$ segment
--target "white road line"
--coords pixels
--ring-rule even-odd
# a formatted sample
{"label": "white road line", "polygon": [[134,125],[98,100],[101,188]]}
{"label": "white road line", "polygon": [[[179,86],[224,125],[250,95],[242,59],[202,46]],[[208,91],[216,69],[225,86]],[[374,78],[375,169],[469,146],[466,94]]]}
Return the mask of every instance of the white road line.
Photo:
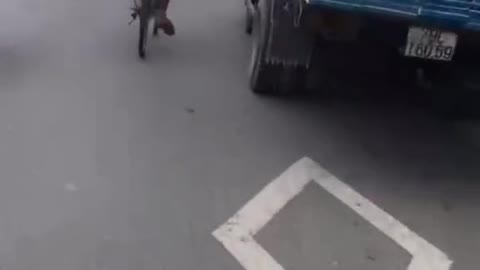
{"label": "white road line", "polygon": [[254,235],[268,223],[289,201],[295,197],[311,182],[315,182],[361,216],[411,254],[412,258],[407,270],[448,270],[452,263],[447,255],[380,208],[314,162],[308,158],[302,158],[264,188],[232,217],[225,223],[213,232],[214,237],[229,251],[246,270],[285,270],[282,266],[254,240]]}

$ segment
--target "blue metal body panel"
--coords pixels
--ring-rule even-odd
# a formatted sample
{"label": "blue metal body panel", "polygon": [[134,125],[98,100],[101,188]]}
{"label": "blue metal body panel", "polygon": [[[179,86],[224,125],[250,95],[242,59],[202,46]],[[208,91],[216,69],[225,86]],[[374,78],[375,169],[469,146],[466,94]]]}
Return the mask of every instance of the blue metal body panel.
{"label": "blue metal body panel", "polygon": [[480,0],[305,0],[310,5],[334,9],[341,11],[368,14],[407,19],[414,23],[425,24],[431,24],[456,30],[467,30],[480,31]]}

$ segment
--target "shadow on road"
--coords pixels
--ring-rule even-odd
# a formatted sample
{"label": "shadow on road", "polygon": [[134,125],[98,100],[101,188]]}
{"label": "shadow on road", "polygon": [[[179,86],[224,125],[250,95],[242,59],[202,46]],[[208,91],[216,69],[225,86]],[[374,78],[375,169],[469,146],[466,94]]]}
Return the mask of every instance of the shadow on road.
{"label": "shadow on road", "polygon": [[[314,92],[307,97],[299,97],[272,101],[279,104],[293,107],[295,111],[300,111],[313,122],[315,118],[337,123],[344,132],[339,139],[348,145],[354,145],[347,151],[341,149],[335,154],[321,153],[319,149],[311,151],[315,159],[336,175],[347,182],[418,232],[448,252],[456,262],[456,269],[470,269],[476,255],[468,251],[478,247],[479,240],[475,232],[480,223],[475,213],[480,205],[478,194],[480,190],[480,121],[478,117],[480,112],[475,105],[479,102],[480,98],[461,96],[469,107],[461,113],[469,118],[453,118],[438,109],[436,98],[414,91],[402,91],[387,82],[383,85],[361,84],[352,85],[342,84],[328,99]],[[305,110],[299,109],[304,107],[317,108]],[[322,137],[320,130],[316,136]],[[353,81],[343,80],[349,83]]]}

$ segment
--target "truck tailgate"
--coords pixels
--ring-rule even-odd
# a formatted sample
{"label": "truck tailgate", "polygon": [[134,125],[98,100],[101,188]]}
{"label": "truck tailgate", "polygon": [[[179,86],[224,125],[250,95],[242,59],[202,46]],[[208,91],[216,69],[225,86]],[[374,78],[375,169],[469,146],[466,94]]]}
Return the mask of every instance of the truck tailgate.
{"label": "truck tailgate", "polygon": [[306,0],[309,5],[312,5],[354,12],[367,13],[380,15],[401,17],[413,20],[422,23],[431,23],[457,29],[463,29],[476,30],[480,31],[480,0]]}

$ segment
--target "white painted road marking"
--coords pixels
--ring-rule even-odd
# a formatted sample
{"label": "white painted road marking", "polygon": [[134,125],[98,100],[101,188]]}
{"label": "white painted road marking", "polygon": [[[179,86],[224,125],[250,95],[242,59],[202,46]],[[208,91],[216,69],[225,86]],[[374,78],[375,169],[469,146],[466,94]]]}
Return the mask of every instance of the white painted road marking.
{"label": "white painted road marking", "polygon": [[311,182],[315,182],[361,216],[411,254],[412,258],[407,270],[446,270],[450,269],[452,262],[446,254],[411,230],[400,222],[324,169],[309,158],[303,158],[288,169],[276,179],[271,182],[225,223],[213,232],[213,236],[231,253],[246,270],[285,270],[282,266],[265,250],[255,241],[254,236],[261,229],[291,200],[295,197]]}

